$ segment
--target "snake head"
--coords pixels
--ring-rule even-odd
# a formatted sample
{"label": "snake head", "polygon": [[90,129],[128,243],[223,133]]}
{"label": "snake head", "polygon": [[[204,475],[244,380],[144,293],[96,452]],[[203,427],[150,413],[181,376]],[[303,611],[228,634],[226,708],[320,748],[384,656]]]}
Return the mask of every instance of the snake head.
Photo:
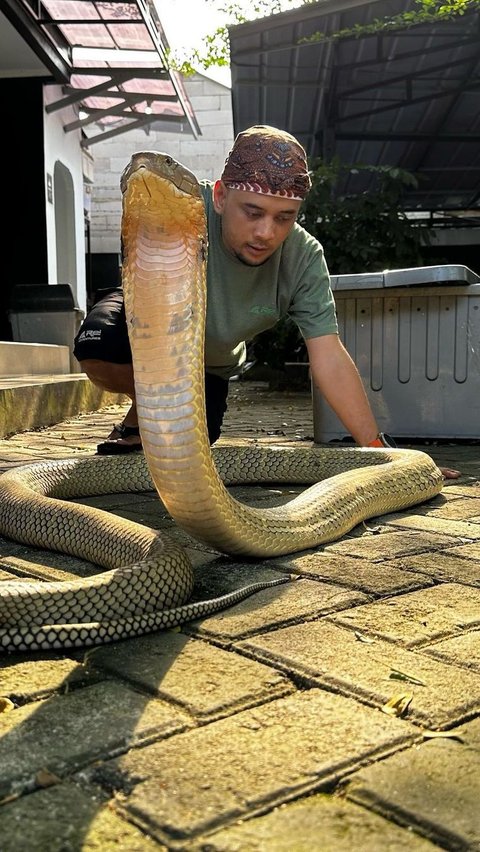
{"label": "snake head", "polygon": [[151,151],[135,152],[121,175],[120,185],[122,193],[126,192],[130,178],[134,175],[145,172],[155,175],[174,184],[179,190],[196,197],[201,195],[197,178],[189,169],[166,153]]}

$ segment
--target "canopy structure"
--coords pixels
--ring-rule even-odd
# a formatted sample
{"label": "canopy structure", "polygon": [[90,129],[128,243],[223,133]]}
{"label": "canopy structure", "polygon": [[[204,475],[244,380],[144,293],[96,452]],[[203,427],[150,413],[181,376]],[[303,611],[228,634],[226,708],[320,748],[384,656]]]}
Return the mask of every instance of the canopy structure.
{"label": "canopy structure", "polygon": [[[419,187],[408,190],[405,201],[406,210],[427,212],[448,224],[480,223],[480,5],[460,17],[447,21],[429,22],[409,27],[372,28],[373,21],[420,8],[411,0],[327,0],[230,28],[234,124],[236,133],[253,124],[269,124],[289,130],[302,142],[311,158],[338,159],[349,166],[340,191],[352,194],[369,190],[375,178],[367,172],[354,170],[355,164],[398,167],[416,174]],[[339,39],[340,30],[358,30]]]}
{"label": "canopy structure", "polygon": [[48,103],[47,112],[59,110],[69,105],[78,106],[78,119],[63,125],[66,132],[80,128],[84,129],[85,135],[82,144],[87,147],[130,129],[155,122],[157,129],[191,133],[196,139],[200,131],[180,77],[168,64],[168,44],[152,0],[108,0],[5,0],[1,9],[16,29],[33,48],[51,74],[53,81],[63,85],[63,97]]}

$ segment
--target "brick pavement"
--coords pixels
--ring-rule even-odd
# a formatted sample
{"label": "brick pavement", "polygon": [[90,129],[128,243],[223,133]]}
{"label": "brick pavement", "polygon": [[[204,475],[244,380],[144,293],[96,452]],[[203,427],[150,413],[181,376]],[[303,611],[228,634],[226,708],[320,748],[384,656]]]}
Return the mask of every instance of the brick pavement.
{"label": "brick pavement", "polygon": [[[153,493],[98,498],[84,501],[167,530],[186,545],[195,567],[197,596],[212,596],[256,578],[268,579],[286,572],[299,581],[267,589],[218,614],[185,627],[84,651],[4,655],[0,668],[0,758],[0,849],[5,852],[76,852],[80,850],[185,850],[189,852],[310,852],[314,850],[480,850],[480,446],[453,444],[426,448],[440,464],[460,467],[462,479],[447,483],[441,495],[417,508],[367,521],[338,541],[312,551],[264,561],[230,560],[176,530]],[[309,394],[269,392],[261,384],[233,385],[222,442],[292,443],[312,439],[311,404]],[[35,432],[26,432],[0,441],[0,466],[90,453],[125,409],[116,406]],[[0,539],[0,579],[65,577],[94,570],[78,560]],[[252,487],[236,490],[238,497],[266,506],[292,489]]]}

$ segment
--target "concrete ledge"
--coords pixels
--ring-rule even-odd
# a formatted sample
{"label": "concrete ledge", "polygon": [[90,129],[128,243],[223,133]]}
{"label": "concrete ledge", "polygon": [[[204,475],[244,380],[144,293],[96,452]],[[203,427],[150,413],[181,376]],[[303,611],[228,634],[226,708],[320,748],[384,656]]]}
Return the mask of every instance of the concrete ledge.
{"label": "concrete ledge", "polygon": [[52,425],[82,413],[86,413],[98,410],[108,405],[124,403],[128,398],[121,394],[115,394],[100,390],[83,373],[60,376],[27,376],[0,380],[0,437],[3,438],[16,433]]}
{"label": "concrete ledge", "polygon": [[14,342],[0,342],[0,378],[7,378],[24,375],[35,376],[47,374],[51,375],[56,374],[67,375],[71,373],[70,358],[70,348],[65,345]]}

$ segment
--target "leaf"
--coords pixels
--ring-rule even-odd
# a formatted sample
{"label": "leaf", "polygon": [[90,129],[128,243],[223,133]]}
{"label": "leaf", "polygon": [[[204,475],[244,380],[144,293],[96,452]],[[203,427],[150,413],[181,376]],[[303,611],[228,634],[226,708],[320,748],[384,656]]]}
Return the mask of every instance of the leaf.
{"label": "leaf", "polygon": [[398,717],[402,716],[406,711],[413,697],[413,693],[398,693],[388,700],[380,709],[386,714]]}
{"label": "leaf", "polygon": [[402,681],[407,682],[418,685],[426,686],[425,682],[419,679],[414,676],[392,668],[390,674],[388,678]]}
{"label": "leaf", "polygon": [[355,635],[356,640],[366,644],[375,644],[375,640],[372,639],[365,636],[360,633],[355,631],[354,635]]}
{"label": "leaf", "polygon": [[61,782],[61,778],[56,775],[48,769],[40,769],[36,774],[35,781],[38,786],[42,788],[46,788],[57,784]]}

